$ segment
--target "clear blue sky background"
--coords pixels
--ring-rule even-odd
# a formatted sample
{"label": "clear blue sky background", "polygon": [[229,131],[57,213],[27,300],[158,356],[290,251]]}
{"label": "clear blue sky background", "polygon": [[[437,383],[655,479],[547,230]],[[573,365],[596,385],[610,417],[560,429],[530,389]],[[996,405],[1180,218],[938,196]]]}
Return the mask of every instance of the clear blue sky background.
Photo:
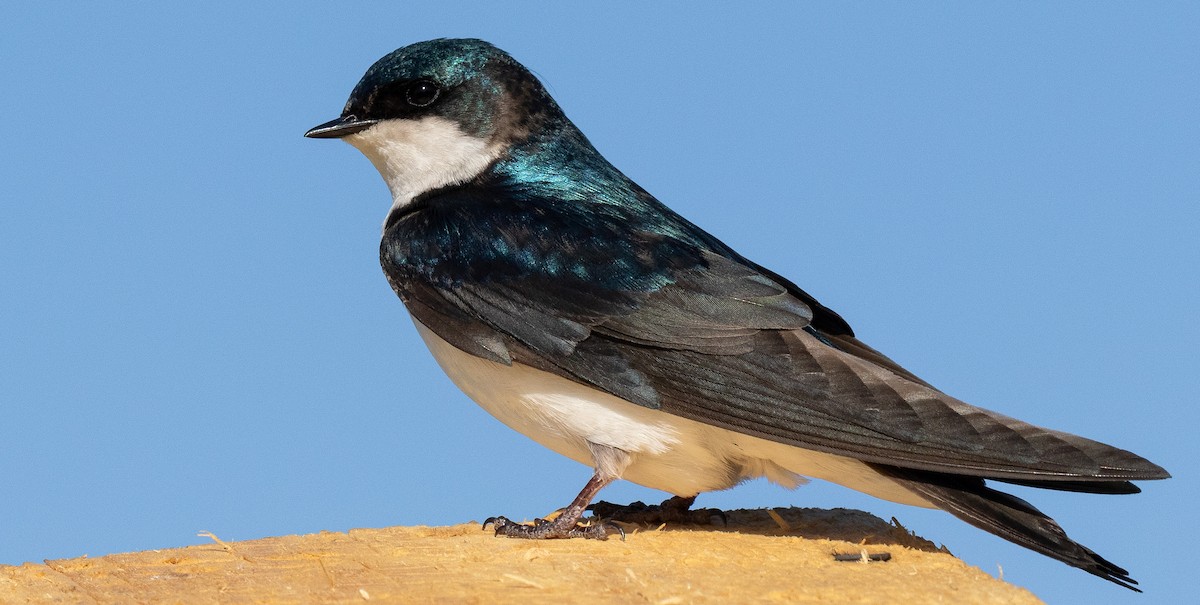
{"label": "clear blue sky background", "polygon": [[[492,420],[450,385],[425,350],[376,263],[379,230],[390,196],[372,166],[347,144],[302,139],[305,129],[336,116],[363,70],[394,47],[438,36],[481,36],[508,50],[542,77],[567,112],[608,158],[650,191],[748,256],[793,279],[851,321],[860,336],[943,389],[975,404],[1126,447],[1161,463],[1177,476],[1126,498],[1018,491],[1061,521],[1071,535],[1132,571],[1150,593],[1142,598],[978,531],[941,512],[902,507],[819,482],[791,492],[761,482],[702,497],[699,504],[718,507],[846,506],[897,519],[968,561],[1055,602],[1180,602],[1194,595],[1195,501],[1200,275],[1200,14],[1195,3],[925,3],[787,4],[716,9],[687,4],[505,3],[485,8],[442,1],[199,5],[6,3],[0,11],[0,175],[0,470],[0,563],[198,544],[201,529],[227,540],[397,524],[451,524],[498,514],[532,518],[567,503],[590,473]],[[665,495],[624,483],[601,494],[606,500],[659,500]]]}

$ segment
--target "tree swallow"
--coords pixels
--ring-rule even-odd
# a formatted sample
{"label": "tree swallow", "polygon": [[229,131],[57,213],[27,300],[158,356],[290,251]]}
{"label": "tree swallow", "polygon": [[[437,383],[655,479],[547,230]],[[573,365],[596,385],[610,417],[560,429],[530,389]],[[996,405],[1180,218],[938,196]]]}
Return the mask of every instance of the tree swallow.
{"label": "tree swallow", "polygon": [[607,161],[564,114],[536,77],[506,53],[479,39],[438,39],[403,47],[375,62],[354,88],[340,117],[307,131],[306,137],[343,139],[361,151],[385,179],[393,199],[384,224],[380,253],[382,268],[438,363],[457,386],[497,419],[554,451],[594,468],[593,478],[558,518],[529,525],[493,518],[496,534],[519,538],[605,537],[605,524],[579,525],[584,510],[602,488],[619,477],[686,499],[761,476],[791,488],[814,476],[898,503],[942,509],[983,530],[1136,591],[1127,571],[1070,539],[1055,521],[1021,499],[991,488],[986,481],[1100,494],[1137,493],[1131,481],[1168,478],[1166,470],[1133,453],[1078,436],[1032,425],[948,396],[858,339],[845,320],[787,279],[747,259],[654,198]]}

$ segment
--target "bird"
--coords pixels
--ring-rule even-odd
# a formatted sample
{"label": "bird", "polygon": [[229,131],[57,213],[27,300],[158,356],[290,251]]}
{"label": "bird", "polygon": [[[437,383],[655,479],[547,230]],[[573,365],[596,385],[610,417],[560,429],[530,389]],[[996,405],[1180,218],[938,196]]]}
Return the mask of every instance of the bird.
{"label": "bird", "polygon": [[382,269],[434,358],[455,385],[498,420],[542,445],[594,469],[586,486],[555,519],[522,524],[501,516],[488,519],[496,534],[516,538],[606,538],[613,530],[604,523],[584,523],[584,512],[600,490],[619,478],[673,494],[686,508],[699,493],[729,488],[759,476],[790,488],[816,477],[896,503],[940,509],[980,529],[1130,589],[1139,590],[1129,572],[1068,537],[1058,523],[1026,501],[992,487],[996,483],[1099,494],[1137,494],[1136,480],[1166,479],[1169,472],[1132,452],[1068,433],[1036,426],[953,398],[858,339],[846,320],[788,279],[754,262],[663,204],[606,160],[556,103],[540,80],[509,54],[484,40],[439,38],[405,46],[375,61],[354,87],[339,117],[308,130],[304,136],[344,140],[366,156],[382,176],[392,196],[379,247]]}

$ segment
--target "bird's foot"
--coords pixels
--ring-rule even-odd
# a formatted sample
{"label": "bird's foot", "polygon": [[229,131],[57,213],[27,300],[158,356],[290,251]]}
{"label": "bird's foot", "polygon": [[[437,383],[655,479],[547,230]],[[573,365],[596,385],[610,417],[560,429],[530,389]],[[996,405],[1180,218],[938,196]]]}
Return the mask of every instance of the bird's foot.
{"label": "bird's foot", "polygon": [[603,474],[597,471],[577,496],[554,520],[536,519],[532,525],[516,523],[502,516],[489,518],[482,523],[485,530],[489,524],[493,526],[495,535],[501,535],[512,538],[531,539],[554,539],[569,538],[606,539],[611,531],[620,535],[621,539],[625,540],[625,533],[622,528],[606,520],[590,519],[591,523],[584,525],[579,524],[588,504],[601,489],[615,479],[615,475]]}
{"label": "bird's foot", "polygon": [[710,508],[690,509],[696,497],[684,497],[674,496],[657,505],[648,505],[639,501],[626,505],[618,505],[603,501],[597,502],[587,508],[595,515],[620,522],[656,526],[666,523],[674,525],[728,525],[724,511]]}
{"label": "bird's foot", "polygon": [[494,535],[524,539],[551,539],[580,538],[604,540],[612,533],[619,534],[622,540],[626,538],[622,528],[611,522],[596,520],[587,525],[581,525],[563,514],[554,520],[536,519],[532,525],[516,523],[502,516],[488,518],[482,523],[485,530],[490,523],[494,529]]}

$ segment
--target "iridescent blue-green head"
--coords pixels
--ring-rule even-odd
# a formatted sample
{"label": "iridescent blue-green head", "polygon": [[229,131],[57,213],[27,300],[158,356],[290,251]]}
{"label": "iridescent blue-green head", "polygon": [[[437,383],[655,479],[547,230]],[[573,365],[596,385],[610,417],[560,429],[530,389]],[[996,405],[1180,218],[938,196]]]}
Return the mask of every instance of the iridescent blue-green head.
{"label": "iridescent blue-green head", "polygon": [[413,44],[390,53],[371,66],[353,90],[340,117],[307,131],[306,136],[317,138],[342,138],[360,150],[372,161],[390,187],[396,205],[402,205],[424,192],[473,178],[516,145],[537,137],[551,138],[559,130],[572,127],[537,78],[505,52],[484,41],[473,39],[438,39]]}

